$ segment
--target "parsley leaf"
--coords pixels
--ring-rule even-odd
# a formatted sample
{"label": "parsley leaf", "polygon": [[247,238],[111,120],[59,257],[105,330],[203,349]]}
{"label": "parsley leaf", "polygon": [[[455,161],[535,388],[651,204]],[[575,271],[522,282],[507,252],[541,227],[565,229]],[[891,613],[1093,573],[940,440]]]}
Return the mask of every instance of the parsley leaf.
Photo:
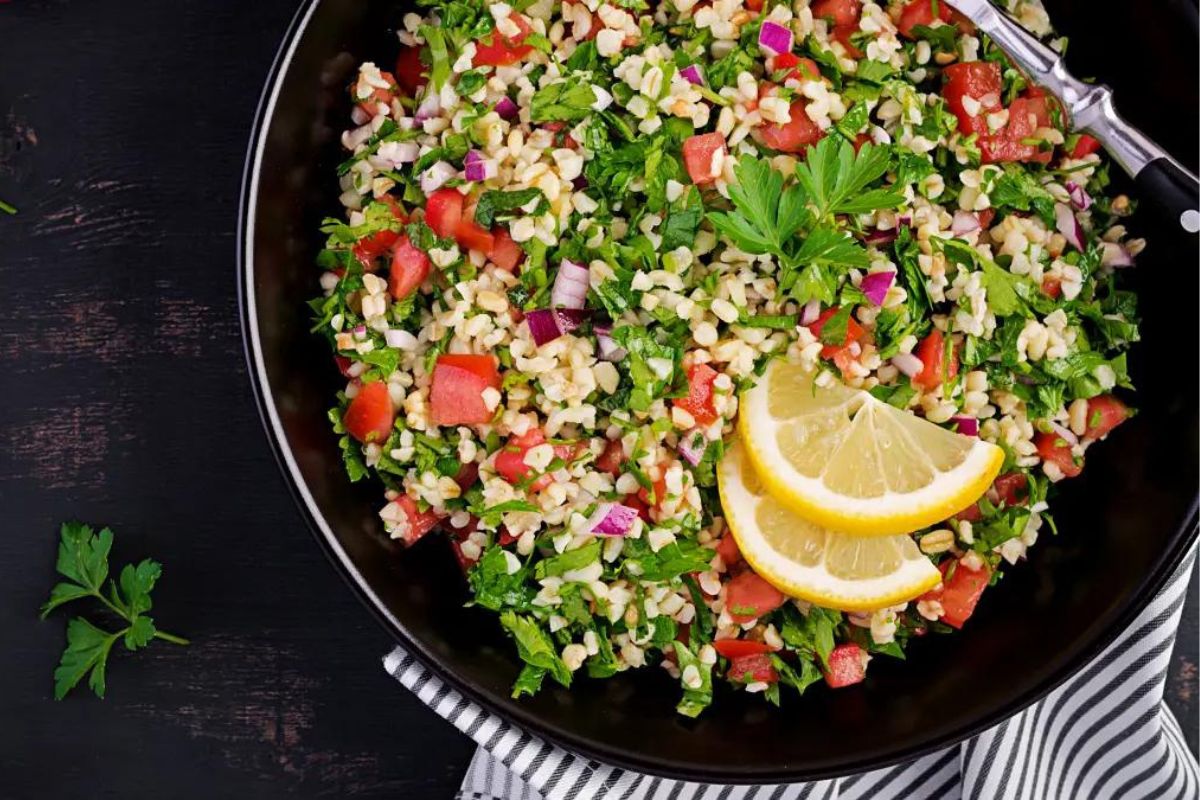
{"label": "parsley leaf", "polygon": [[509,218],[517,216],[526,205],[537,202],[531,214],[537,215],[543,213],[550,207],[542,191],[536,188],[527,188],[513,191],[491,190],[485,191],[478,201],[475,212],[475,221],[481,226],[490,228],[498,217]]}
{"label": "parsley leaf", "polygon": [[98,533],[91,527],[80,523],[64,523],[61,527],[56,569],[66,580],[55,585],[40,614],[43,619],[56,608],[69,602],[89,598],[97,600],[128,625],[113,633],[100,629],[82,617],[75,617],[68,623],[66,648],[54,673],[56,699],[61,699],[87,675],[89,688],[102,699],[106,690],[106,664],[114,643],[122,638],[126,649],[133,651],[145,646],[154,638],[182,645],[188,644],[187,640],[158,630],[147,613],[152,607],[151,593],[161,573],[161,564],[150,559],[123,567],[117,581],[110,580],[108,558],[114,538],[111,529],[105,528]]}
{"label": "parsley leaf", "polygon": [[[515,641],[519,655],[531,668],[549,673],[552,678],[565,687],[570,687],[572,674],[570,670],[558,655],[555,647],[548,633],[532,618],[520,615],[512,611],[506,611],[500,615],[501,624]],[[540,687],[540,678],[535,680],[523,672],[522,677],[514,688],[513,696],[518,697],[523,693]]]}
{"label": "parsley leaf", "polygon": [[838,137],[825,137],[815,146],[809,148],[805,160],[798,164],[796,170],[797,177],[821,217],[839,214],[855,214],[898,205],[905,199],[902,193],[893,188],[867,189],[870,184],[884,176],[891,162],[891,148],[866,143],[856,155],[850,143]]}
{"label": "parsley leaf", "polygon": [[567,80],[551,84],[540,89],[533,95],[530,111],[530,117],[533,122],[568,121],[581,121],[593,112],[592,106],[597,99],[590,82],[579,80]]}
{"label": "parsley leaf", "polygon": [[754,254],[770,253],[786,259],[785,245],[805,223],[809,215],[804,206],[803,192],[796,184],[783,189],[783,176],[763,160],[744,154],[734,168],[738,183],[729,187],[729,193],[737,213],[709,212],[708,217],[716,229],[741,249]]}

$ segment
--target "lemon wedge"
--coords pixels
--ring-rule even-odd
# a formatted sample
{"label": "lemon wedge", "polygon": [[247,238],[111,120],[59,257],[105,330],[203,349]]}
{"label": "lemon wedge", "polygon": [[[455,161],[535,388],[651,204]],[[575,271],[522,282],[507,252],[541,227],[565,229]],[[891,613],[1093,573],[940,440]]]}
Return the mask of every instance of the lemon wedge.
{"label": "lemon wedge", "polygon": [[817,525],[864,536],[897,534],[914,531],[947,518],[971,505],[987,490],[1003,464],[1003,451],[992,443],[955,433],[837,382],[827,387],[816,386],[813,374],[797,364],[776,360],[756,386],[743,394],[740,402],[739,431],[750,461],[772,495],[786,508]]}
{"label": "lemon wedge", "polygon": [[785,593],[822,606],[847,611],[870,611],[902,603],[920,596],[941,581],[940,571],[920,551],[909,535],[859,537],[819,527],[795,515],[766,492],[740,441],[728,448],[718,469],[718,485],[725,518],[743,556],[759,575]]}

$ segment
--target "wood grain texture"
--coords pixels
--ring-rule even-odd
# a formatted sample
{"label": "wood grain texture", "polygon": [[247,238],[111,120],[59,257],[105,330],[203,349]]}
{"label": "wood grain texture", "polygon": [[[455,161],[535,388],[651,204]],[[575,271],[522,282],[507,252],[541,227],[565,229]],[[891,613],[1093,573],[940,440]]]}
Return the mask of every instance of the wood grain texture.
{"label": "wood grain texture", "polygon": [[[0,216],[0,394],[5,420],[0,429],[0,635],[0,797],[11,798],[90,796],[121,798],[303,797],[450,798],[471,751],[471,744],[385,676],[378,661],[390,644],[321,555],[291,504],[260,427],[243,366],[234,288],[237,202],[244,151],[263,78],[296,0],[176,0],[166,3],[13,0],[0,6],[0,197],[21,209],[17,217]],[[51,699],[51,673],[64,640],[64,619],[37,622],[36,610],[50,586],[58,522],[68,518],[110,524],[117,530],[116,561],[158,557],[166,567],[155,610],[165,628],[194,638],[186,650],[157,644],[133,658],[118,651],[111,665],[109,698],[102,702],[82,693],[58,704]],[[1169,700],[1186,721],[1197,716],[1196,606],[1194,586],[1170,682]]]}

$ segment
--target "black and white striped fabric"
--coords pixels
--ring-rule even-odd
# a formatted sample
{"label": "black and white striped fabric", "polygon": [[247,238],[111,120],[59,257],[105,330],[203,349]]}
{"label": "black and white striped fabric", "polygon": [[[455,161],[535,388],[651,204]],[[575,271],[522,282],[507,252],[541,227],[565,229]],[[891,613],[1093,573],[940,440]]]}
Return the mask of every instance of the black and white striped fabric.
{"label": "black and white striped fabric", "polygon": [[398,647],[384,659],[385,669],[429,706],[480,745],[458,793],[459,800],[704,800],[849,800],[891,798],[910,800],[1043,800],[1148,798],[1154,800],[1194,800],[1200,797],[1200,771],[1186,744],[1178,723],[1162,701],[1165,676],[1194,558],[1194,551],[1175,572],[1159,595],[1102,655],[1040,702],[966,743],[897,766],[822,782],[771,786],[718,786],[674,781],[611,767],[570,753],[510,725],[458,694]]}

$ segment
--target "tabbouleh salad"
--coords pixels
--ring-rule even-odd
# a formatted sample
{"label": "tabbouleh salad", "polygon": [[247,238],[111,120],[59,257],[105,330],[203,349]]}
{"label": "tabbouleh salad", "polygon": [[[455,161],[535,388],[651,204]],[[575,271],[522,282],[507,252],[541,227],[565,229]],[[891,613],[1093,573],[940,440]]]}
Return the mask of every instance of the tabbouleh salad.
{"label": "tabbouleh salad", "polygon": [[[524,662],[513,695],[642,667],[660,668],[681,686],[680,713],[700,714],[719,680],[777,703],[823,679],[834,687],[860,682],[873,655],[901,659],[912,638],[961,628],[986,588],[1052,525],[1046,500],[1055,482],[1080,474],[1088,447],[1133,413],[1113,392],[1129,388],[1125,350],[1138,339],[1135,296],[1118,285],[1144,242],[1126,237],[1127,196],[1106,197],[1107,171],[1092,137],[1071,132],[1058,104],[1025,80],[992,43],[940,0],[662,0],[418,1],[418,13],[398,13],[399,56],[390,70],[364,62],[350,88],[353,124],[341,137],[349,156],[337,171],[346,218],[327,220],[314,328],[329,338],[346,384],[330,414],[352,482],[374,475],[387,487],[380,516],[390,536],[411,544],[435,531],[453,546],[478,606],[495,611]],[[853,614],[787,597],[747,566],[727,528],[716,488],[716,469],[734,438],[740,397],[777,358],[813,369],[822,385],[837,382],[961,434],[993,442],[1005,452],[1001,474],[977,503],[909,537],[943,575],[940,585],[905,603]],[[1041,37],[1054,36],[1039,0],[1008,0],[1007,10]]]}

